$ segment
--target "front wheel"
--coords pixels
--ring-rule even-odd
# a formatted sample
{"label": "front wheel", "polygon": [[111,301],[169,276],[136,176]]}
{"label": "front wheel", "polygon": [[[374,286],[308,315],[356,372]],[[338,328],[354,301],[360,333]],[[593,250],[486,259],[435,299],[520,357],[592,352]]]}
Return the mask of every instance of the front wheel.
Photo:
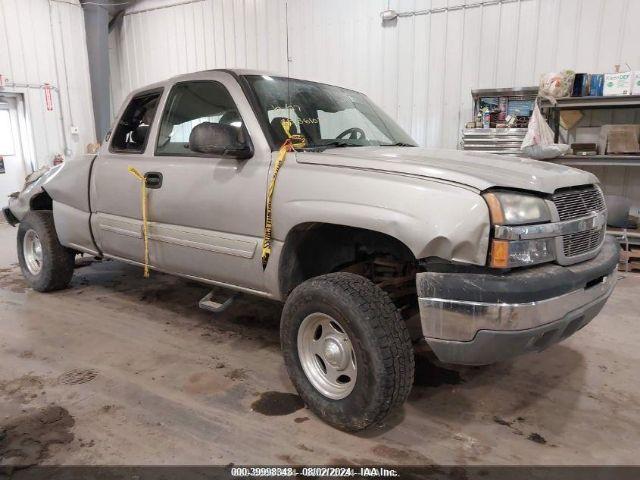
{"label": "front wheel", "polygon": [[365,278],[355,274],[339,272],[313,278],[296,287],[288,298],[283,309],[281,328],[281,342],[286,366],[293,384],[308,407],[327,423],[346,431],[359,431],[382,421],[394,407],[401,405],[406,399],[413,383],[414,367],[413,349],[408,331],[387,294]]}
{"label": "front wheel", "polygon": [[53,215],[51,211],[31,211],[21,221],[18,229],[17,242],[18,258],[23,275],[30,287],[37,291],[43,292],[59,290],[67,287],[73,274],[75,255],[74,251],[63,246],[59,243],[53,220]]}

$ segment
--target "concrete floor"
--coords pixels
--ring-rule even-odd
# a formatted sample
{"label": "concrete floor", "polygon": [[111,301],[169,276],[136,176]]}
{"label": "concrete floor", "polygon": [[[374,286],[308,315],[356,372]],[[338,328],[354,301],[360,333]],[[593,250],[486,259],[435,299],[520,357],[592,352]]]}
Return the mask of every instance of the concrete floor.
{"label": "concrete floor", "polygon": [[279,305],[245,296],[221,316],[214,316],[196,308],[207,288],[184,280],[154,273],[149,281],[142,278],[142,270],[114,262],[96,263],[77,269],[71,289],[51,294],[39,294],[26,287],[15,261],[15,229],[0,224],[0,427],[10,427],[23,439],[1,439],[22,444],[11,455],[23,455],[22,462],[69,464],[272,464],[293,463],[512,464],[637,464],[640,448],[640,385],[638,378],[640,355],[640,276],[626,273],[603,312],[593,323],[563,343],[540,354],[531,354],[506,363],[480,368],[441,368],[421,356],[417,361],[417,379],[410,400],[386,424],[354,436],[328,427],[299,405],[297,395],[284,396],[267,392],[294,392],[283,365],[278,344]]}

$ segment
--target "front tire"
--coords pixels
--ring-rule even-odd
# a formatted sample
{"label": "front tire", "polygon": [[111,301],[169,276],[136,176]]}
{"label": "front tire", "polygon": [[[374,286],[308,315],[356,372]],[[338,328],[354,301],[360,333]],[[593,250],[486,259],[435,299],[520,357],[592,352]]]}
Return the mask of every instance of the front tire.
{"label": "front tire", "polygon": [[73,274],[74,268],[75,252],[63,246],[59,243],[53,220],[53,215],[51,211],[30,211],[22,220],[19,225],[17,239],[18,259],[23,275],[30,287],[37,291],[45,292],[63,289],[67,287]]}
{"label": "front tire", "polygon": [[287,299],[283,311],[281,325],[281,343],[286,366],[290,377],[299,394],[310,409],[327,423],[343,430],[358,431],[380,422],[396,407],[404,403],[411,389],[414,373],[414,358],[409,333],[388,295],[364,277],[350,273],[338,272],[313,278],[296,287]]}

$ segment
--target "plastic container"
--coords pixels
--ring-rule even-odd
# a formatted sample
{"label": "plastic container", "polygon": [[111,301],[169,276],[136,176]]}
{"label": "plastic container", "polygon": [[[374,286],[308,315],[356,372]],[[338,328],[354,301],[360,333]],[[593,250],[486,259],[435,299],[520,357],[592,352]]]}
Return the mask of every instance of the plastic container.
{"label": "plastic container", "polygon": [[592,74],[590,78],[590,87],[589,96],[603,96],[604,80],[604,74]]}

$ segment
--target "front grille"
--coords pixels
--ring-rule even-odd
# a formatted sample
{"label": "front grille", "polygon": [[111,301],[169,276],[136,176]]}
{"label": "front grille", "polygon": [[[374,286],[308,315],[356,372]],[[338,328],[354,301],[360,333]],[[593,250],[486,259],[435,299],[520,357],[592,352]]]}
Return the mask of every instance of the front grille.
{"label": "front grille", "polygon": [[[603,212],[606,208],[603,196],[600,190],[593,186],[576,188],[564,189],[555,193],[552,198],[558,212],[560,221],[570,220],[587,216],[595,212]],[[564,257],[574,257],[594,251],[601,245],[604,239],[605,231],[605,227],[564,235],[562,238]]]}
{"label": "front grille", "polygon": [[605,232],[605,228],[599,228],[576,233],[563,235],[563,250],[565,257],[571,257],[590,252],[598,248],[604,239]]}
{"label": "front grille", "polygon": [[603,196],[600,190],[593,186],[577,188],[560,190],[553,195],[552,199],[557,209],[560,220],[568,220],[583,217],[595,212],[605,211],[605,204]]}

